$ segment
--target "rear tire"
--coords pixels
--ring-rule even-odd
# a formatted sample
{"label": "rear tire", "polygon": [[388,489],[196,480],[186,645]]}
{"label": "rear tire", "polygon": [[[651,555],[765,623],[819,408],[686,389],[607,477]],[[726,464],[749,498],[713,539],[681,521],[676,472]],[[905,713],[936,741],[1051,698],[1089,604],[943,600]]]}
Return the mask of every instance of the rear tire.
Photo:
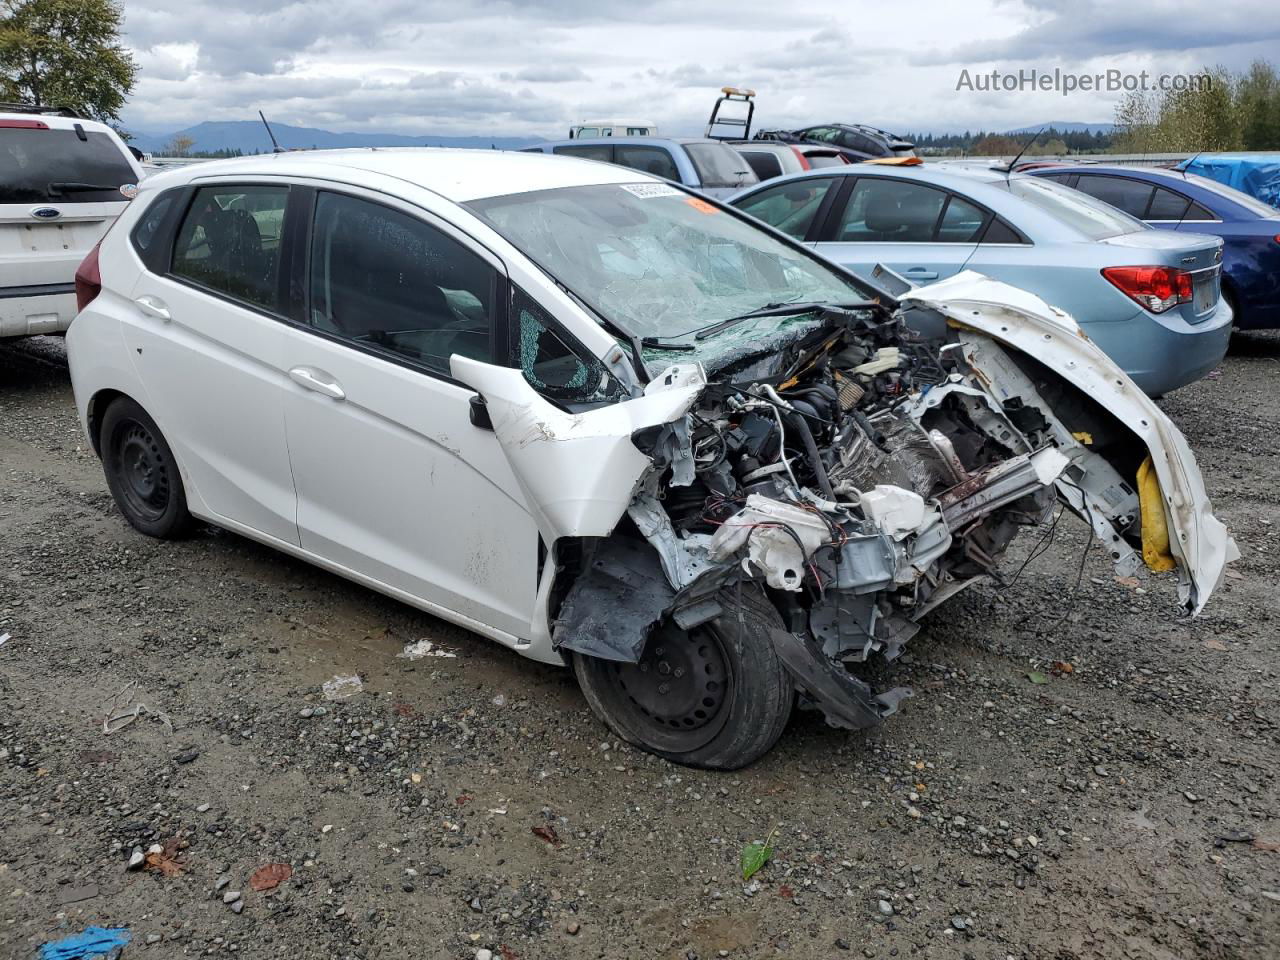
{"label": "rear tire", "polygon": [[190,533],[195,522],[188,511],[180,471],[172,452],[155,422],[140,405],[127,397],[118,397],[108,406],[102,417],[99,442],[107,484],[118,507],[133,527],[146,535],[163,539],[178,539]]}
{"label": "rear tire", "polygon": [[781,736],[793,710],[794,686],[775,653],[769,632],[784,627],[775,608],[755,585],[745,584],[725,590],[718,598],[725,611],[718,619],[687,632],[668,622],[654,629],[638,664],[626,664],[573,653],[573,668],[590,708],[616,735],[637,747],[684,766],[729,770],[746,766],[765,754]]}

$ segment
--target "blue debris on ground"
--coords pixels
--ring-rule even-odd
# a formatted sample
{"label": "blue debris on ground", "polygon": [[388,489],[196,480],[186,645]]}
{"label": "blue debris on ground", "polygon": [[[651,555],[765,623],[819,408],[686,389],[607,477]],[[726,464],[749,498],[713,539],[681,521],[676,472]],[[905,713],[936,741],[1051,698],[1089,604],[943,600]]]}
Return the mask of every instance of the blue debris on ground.
{"label": "blue debris on ground", "polygon": [[39,960],[77,960],[111,954],[119,957],[119,951],[131,941],[131,932],[125,928],[108,929],[91,925],[82,932],[60,940],[44,944],[41,948],[38,955]]}

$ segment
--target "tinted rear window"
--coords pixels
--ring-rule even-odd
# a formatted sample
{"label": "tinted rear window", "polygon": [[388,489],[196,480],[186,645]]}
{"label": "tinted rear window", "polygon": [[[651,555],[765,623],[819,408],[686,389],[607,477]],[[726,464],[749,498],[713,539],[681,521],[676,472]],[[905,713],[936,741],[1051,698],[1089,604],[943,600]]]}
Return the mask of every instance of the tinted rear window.
{"label": "tinted rear window", "polygon": [[1145,224],[1114,207],[1084,193],[1041,178],[1026,176],[1014,176],[1006,180],[990,180],[992,186],[1005,189],[1089,239],[1097,240],[1148,229]]}
{"label": "tinted rear window", "polygon": [[60,204],[125,200],[118,188],[125,183],[137,183],[137,176],[114,139],[101,132],[85,132],[86,139],[81,141],[73,129],[27,129],[1,128],[0,133],[0,203],[32,203],[51,202]]}
{"label": "tinted rear window", "polygon": [[688,143],[685,148],[698,174],[702,186],[711,188],[744,186],[758,182],[758,178],[745,159],[729,146],[717,143]]}
{"label": "tinted rear window", "polygon": [[751,151],[739,151],[760,180],[767,180],[781,175],[783,171],[778,157],[772,153]]}

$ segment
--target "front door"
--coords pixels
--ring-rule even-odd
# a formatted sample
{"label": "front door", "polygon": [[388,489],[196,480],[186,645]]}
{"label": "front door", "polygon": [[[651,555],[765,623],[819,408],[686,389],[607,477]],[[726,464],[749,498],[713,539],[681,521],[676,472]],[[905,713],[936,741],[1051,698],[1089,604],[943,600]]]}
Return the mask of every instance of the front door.
{"label": "front door", "polygon": [[527,637],[534,610],[538,575],[538,534],[520,488],[492,431],[471,423],[472,391],[449,379],[449,359],[454,353],[492,363],[505,278],[494,261],[418,211],[360,195],[317,191],[310,233],[306,323],[285,330],[287,382],[284,405],[290,458],[298,496],[298,524],[303,549],[425,603],[517,637]]}

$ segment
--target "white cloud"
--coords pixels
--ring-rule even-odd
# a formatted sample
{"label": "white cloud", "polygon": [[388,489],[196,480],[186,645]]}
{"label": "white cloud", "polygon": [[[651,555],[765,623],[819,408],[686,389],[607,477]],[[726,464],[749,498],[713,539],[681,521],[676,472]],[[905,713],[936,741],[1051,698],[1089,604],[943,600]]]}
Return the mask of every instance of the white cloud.
{"label": "white cloud", "polygon": [[253,119],[260,108],[275,120],[306,126],[412,134],[557,136],[582,117],[643,117],[671,133],[699,133],[720,86],[730,84],[757,89],[757,125],[790,127],[839,119],[866,122],[897,131],[1015,127],[1046,120],[1108,121],[1119,95],[987,94],[956,92],[959,71],[1023,66],[1187,72],[1218,62],[1238,69],[1275,46],[1280,29],[1265,0],[1233,0],[1229,9],[1186,0],[1140,0],[1124,5],[1092,0],[912,0],[910,4],[876,5],[820,0],[784,7],[771,0],[739,0],[728,8],[720,2],[604,0],[363,0],[291,0],[270,8],[256,0],[125,0],[126,42],[137,54],[142,73],[123,120],[138,130],[169,132],[206,120]]}

